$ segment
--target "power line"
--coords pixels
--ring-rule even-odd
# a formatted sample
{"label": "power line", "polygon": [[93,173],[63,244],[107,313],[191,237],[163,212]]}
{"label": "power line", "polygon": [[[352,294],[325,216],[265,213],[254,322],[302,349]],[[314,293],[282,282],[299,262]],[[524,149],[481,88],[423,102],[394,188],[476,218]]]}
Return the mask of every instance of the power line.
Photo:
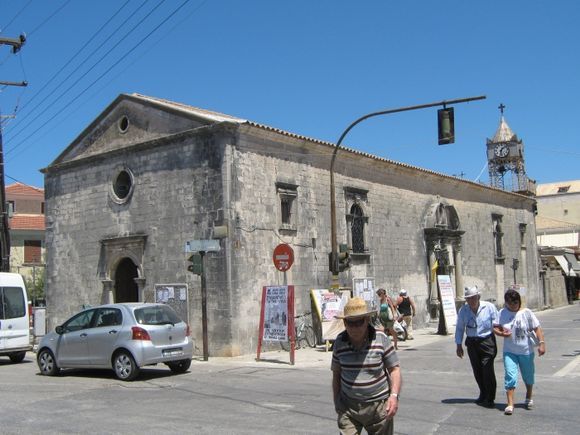
{"label": "power line", "polygon": [[32,2],[32,0],[29,0],[14,16],[9,22],[6,26],[0,28],[0,33],[3,33],[14,21]]}
{"label": "power line", "polygon": [[66,2],[57,9],[49,16],[44,20],[35,28],[29,33],[29,36],[31,36],[37,31],[41,28],[49,21],[66,6],[70,3],[71,0],[67,0]]}
{"label": "power line", "polygon": [[[47,95],[27,114],[23,118],[13,125],[13,130],[22,123],[22,122],[42,107],[41,105],[59,89],[62,85],[66,84],[67,80],[75,73],[102,47],[108,42],[111,37],[115,35],[118,30],[131,19],[133,15],[145,5],[150,0],[146,0],[142,4],[129,15],[122,23],[117,26],[101,44],[82,60],[76,68],[71,72]],[[40,94],[44,90],[46,85],[50,84],[55,77],[74,60],[74,59],[99,33],[111,20],[114,17],[111,17],[77,52],[56,74],[51,77],[48,82],[43,85],[41,90],[24,105],[26,106],[33,101],[34,97]],[[72,85],[55,100],[51,101],[51,106],[74,87],[77,83],[95,68],[122,40],[122,38],[118,43],[94,64]],[[11,135],[11,140],[14,140],[18,135],[24,131],[44,113],[41,113],[17,132]],[[115,14],[115,15],[130,1],[128,0]]]}
{"label": "power line", "polygon": [[[115,67],[119,64],[121,60],[136,49],[143,43],[180,10],[191,0],[185,0],[176,8],[160,23],[136,44],[117,61],[114,63],[75,97],[71,100],[67,102],[66,107],[68,107],[77,100],[93,86],[99,81]],[[51,117],[29,135],[17,144],[12,147],[6,154],[10,154],[27,140],[36,134],[40,130],[59,115],[61,112],[59,111]],[[138,26],[149,14],[137,24]],[[155,9],[163,3],[162,1]]]}

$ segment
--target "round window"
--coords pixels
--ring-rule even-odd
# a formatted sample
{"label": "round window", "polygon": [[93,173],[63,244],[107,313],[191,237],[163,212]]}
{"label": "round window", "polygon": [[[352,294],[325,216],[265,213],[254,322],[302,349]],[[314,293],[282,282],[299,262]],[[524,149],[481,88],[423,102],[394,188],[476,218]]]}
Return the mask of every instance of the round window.
{"label": "round window", "polygon": [[133,176],[128,169],[121,169],[115,177],[112,183],[112,188],[113,198],[115,202],[122,203],[126,202],[129,198],[132,192],[133,188]]}
{"label": "round window", "polygon": [[129,127],[129,120],[127,116],[122,116],[118,123],[118,127],[121,133],[126,133]]}

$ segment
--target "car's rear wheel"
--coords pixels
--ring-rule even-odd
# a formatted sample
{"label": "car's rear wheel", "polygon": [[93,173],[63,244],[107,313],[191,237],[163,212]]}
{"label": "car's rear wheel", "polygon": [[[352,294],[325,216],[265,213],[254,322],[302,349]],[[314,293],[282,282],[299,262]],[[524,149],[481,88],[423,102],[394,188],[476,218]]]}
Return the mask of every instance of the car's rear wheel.
{"label": "car's rear wheel", "polygon": [[9,357],[12,363],[19,363],[23,361],[26,355],[26,352],[22,351],[24,352],[16,352],[9,354]]}
{"label": "car's rear wheel", "polygon": [[57,365],[54,355],[51,350],[47,349],[42,349],[38,354],[37,358],[37,362],[41,375],[52,376],[56,375],[60,370]]}
{"label": "car's rear wheel", "polygon": [[127,351],[122,350],[117,352],[114,356],[113,361],[113,367],[115,374],[120,380],[127,381],[131,381],[135,379],[139,374],[140,370],[131,354]]}
{"label": "car's rear wheel", "polygon": [[173,373],[183,373],[187,371],[190,367],[191,365],[191,359],[183,359],[185,360],[181,360],[167,363],[168,366]]}

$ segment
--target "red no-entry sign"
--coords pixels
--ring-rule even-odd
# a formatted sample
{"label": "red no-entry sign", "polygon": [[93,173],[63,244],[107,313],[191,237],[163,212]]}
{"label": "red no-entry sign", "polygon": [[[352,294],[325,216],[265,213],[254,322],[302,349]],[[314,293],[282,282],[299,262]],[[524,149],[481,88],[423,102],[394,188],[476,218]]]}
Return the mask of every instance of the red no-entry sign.
{"label": "red no-entry sign", "polygon": [[274,249],[273,256],[273,262],[277,270],[284,272],[290,269],[293,264],[294,260],[294,256],[293,249],[287,244],[280,244]]}

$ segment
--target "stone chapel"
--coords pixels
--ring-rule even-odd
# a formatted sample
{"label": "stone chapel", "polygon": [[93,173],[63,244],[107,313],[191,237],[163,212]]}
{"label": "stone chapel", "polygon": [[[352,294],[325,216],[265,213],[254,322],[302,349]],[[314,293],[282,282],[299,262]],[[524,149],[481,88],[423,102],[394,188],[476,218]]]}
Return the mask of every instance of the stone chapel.
{"label": "stone chapel", "polygon": [[[207,298],[209,348],[210,356],[235,356],[256,351],[262,286],[287,283],[295,286],[296,315],[310,310],[310,289],[328,288],[331,275],[329,271],[330,233],[329,164],[335,145],[247,120],[137,93],[120,95],[44,170],[46,203],[47,315],[52,329],[84,305],[136,301],[154,302],[159,288],[179,292],[181,315],[188,318],[197,348],[201,352],[201,279],[189,271],[185,244],[192,240],[218,240],[220,250],[204,255]],[[407,289],[418,305],[417,327],[421,327],[439,317],[439,298],[434,272],[450,275],[458,302],[465,286],[479,286],[483,299],[502,301],[504,289],[516,281],[527,289],[528,307],[538,303],[538,263],[533,198],[375,156],[352,149],[342,148],[334,166],[338,241],[348,249],[352,266],[340,275],[342,287],[352,287],[353,278],[373,277],[376,288]],[[284,275],[272,264],[272,251],[280,243],[287,243],[294,249],[295,263]],[[518,270],[512,269],[513,259],[518,259]]]}

